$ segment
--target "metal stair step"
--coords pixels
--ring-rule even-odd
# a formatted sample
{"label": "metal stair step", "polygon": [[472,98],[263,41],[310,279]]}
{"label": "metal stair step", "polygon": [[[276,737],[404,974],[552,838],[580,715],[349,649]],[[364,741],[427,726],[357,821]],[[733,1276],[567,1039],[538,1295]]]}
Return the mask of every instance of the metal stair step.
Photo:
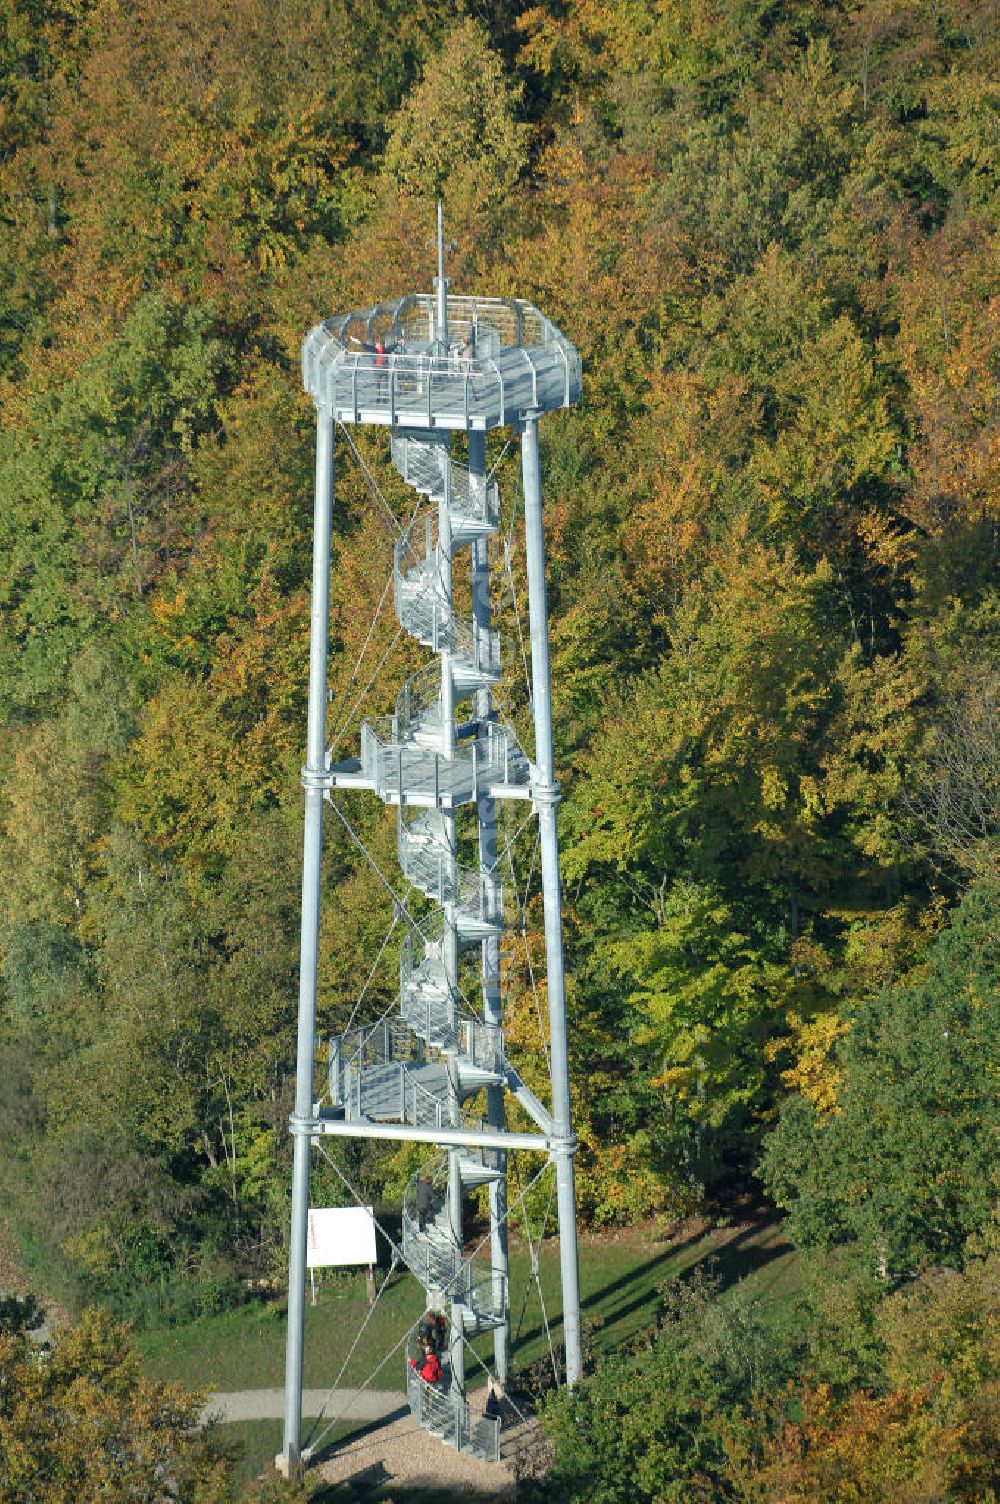
{"label": "metal stair step", "polygon": [[462,1156],[460,1160],[460,1170],[463,1187],[474,1187],[499,1180],[505,1178],[505,1172],[485,1167]]}

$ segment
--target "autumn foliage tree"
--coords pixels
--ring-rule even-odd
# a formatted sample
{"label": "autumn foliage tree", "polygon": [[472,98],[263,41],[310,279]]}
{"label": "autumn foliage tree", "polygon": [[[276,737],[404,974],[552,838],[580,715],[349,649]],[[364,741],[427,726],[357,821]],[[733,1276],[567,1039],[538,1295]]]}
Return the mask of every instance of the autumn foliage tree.
{"label": "autumn foliage tree", "polygon": [[[205,1395],[145,1379],[124,1328],[93,1308],[84,1314],[78,1325],[60,1330],[49,1345],[39,1346],[24,1332],[0,1329],[0,1499],[6,1504],[24,1504],[33,1499],[58,1504],[71,1498],[98,1497],[117,1503],[162,1498],[167,1477],[172,1498],[192,1504],[220,1504],[233,1498],[232,1458],[201,1422]],[[244,1490],[244,1500],[301,1499],[302,1493],[292,1485],[270,1484]]]}
{"label": "autumn foliage tree", "polygon": [[[308,605],[312,420],[296,374],[300,335],[316,318],[430,284],[435,193],[447,203],[450,275],[457,290],[530,298],[562,325],[584,356],[584,400],[545,429],[547,531],[582,1211],[597,1224],[689,1211],[753,1172],[768,1132],[795,1149],[794,1226],[852,1216],[850,1125],[872,1116],[889,1166],[874,1192],[879,1217],[848,1237],[887,1245],[889,1262],[952,1256],[994,1189],[971,1195],[989,1109],[959,1096],[924,1034],[922,1067],[947,1106],[926,1122],[908,1085],[910,1025],[944,1007],[943,964],[973,974],[948,914],[969,884],[996,877],[997,429],[996,7],[983,0],[633,4],[399,3],[69,0],[0,6],[0,1041],[0,1105],[12,1136],[0,1183],[89,1291],[177,1289],[187,1268],[204,1295],[282,1262],[285,1121],[292,1053],[299,796]],[[345,447],[338,474],[330,677],[338,751],[351,748],[360,709],[385,710],[420,658],[379,604],[391,562],[391,513],[408,505],[376,435],[355,435],[382,498],[376,503]],[[344,1027],[392,917],[392,904],[338,821],[328,846],[321,1027]],[[524,586],[516,462],[490,439],[505,511],[503,709],[526,731],[529,694],[516,647]],[[898,1177],[875,1089],[883,1066],[912,1145],[925,1142],[941,1181],[910,1188],[919,1236],[902,1206],[918,1155]],[[523,944],[538,927],[531,899],[510,971],[512,1052],[529,1076],[539,1045]],[[358,804],[349,814],[380,860],[390,861],[392,829]],[[370,984],[373,1015],[392,1002],[393,947]],[[993,1048],[965,993],[962,1043]],[[398,1173],[374,1157],[365,1163],[373,1196]]]}

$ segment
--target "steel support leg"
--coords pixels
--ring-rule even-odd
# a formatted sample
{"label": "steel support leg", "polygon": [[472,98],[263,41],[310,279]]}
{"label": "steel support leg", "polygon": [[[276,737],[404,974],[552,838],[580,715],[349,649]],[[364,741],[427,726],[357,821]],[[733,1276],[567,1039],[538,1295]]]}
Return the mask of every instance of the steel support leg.
{"label": "steel support leg", "polygon": [[[457,1245],[460,1260],[463,1247],[463,1193],[461,1171],[461,1148],[451,1148],[448,1152],[448,1197],[450,1226]],[[453,1387],[464,1396],[465,1380],[464,1322],[460,1293],[460,1299],[451,1303],[450,1363]],[[454,1127],[461,1127],[460,1098],[458,1088],[458,1068],[457,1053],[451,1050],[446,1057],[449,1079],[450,1116]]]}
{"label": "steel support leg", "polygon": [[556,812],[559,796],[554,771],[550,666],[538,422],[537,414],[526,417],[522,443],[522,472],[524,497],[535,741],[535,779],[532,796],[538,814],[545,930],[553,1108],[556,1144],[553,1153],[557,1182],[563,1315],[567,1383],[572,1386],[580,1376],[582,1367],[574,1173],[575,1140],[571,1126],[558,838]]}
{"label": "steel support leg", "polygon": [[324,794],[330,560],[334,472],[334,430],[332,413],[318,411],[307,745],[307,759],[303,774],[305,804],[296,1090],[292,1127],[294,1131],[283,1449],[277,1460],[279,1470],[288,1476],[300,1465],[301,1454],[302,1379],[306,1268],[306,1251],[311,1145],[305,1126],[313,1116],[316,1000]]}
{"label": "steel support leg", "polygon": [[[496,1307],[509,1297],[509,1268],[506,1174],[489,1185],[491,1259]],[[488,539],[478,538],[472,546],[472,600],[474,632],[485,639],[491,627]],[[502,1026],[502,1001],[500,987],[500,934],[491,935],[482,942],[482,989],[484,1020],[498,1029]],[[480,866],[492,874],[490,888],[498,886],[496,801],[481,791],[477,802]],[[504,1386],[508,1379],[510,1348],[509,1318],[494,1329],[494,1363],[497,1380]],[[470,480],[486,484],[485,434],[470,432],[468,438]],[[503,1086],[487,1088],[487,1123],[501,1129],[507,1127]],[[477,692],[476,715],[483,726],[492,716],[492,693],[488,686]],[[500,1160],[506,1173],[506,1154]]]}
{"label": "steel support leg", "polygon": [[[445,481],[444,493],[438,511],[439,587],[446,607],[452,644],[454,640],[453,569],[452,565],[450,439],[442,439]],[[446,904],[444,913],[443,954],[450,995],[450,1024],[458,1032],[458,963],[457,902],[453,900]],[[441,654],[441,753],[449,761],[455,754],[455,690],[451,650]],[[450,1149],[448,1156],[448,1199],[450,1224],[461,1257],[463,1242],[463,1203],[460,1149]],[[451,1307],[450,1367],[452,1387],[464,1396],[465,1380],[464,1324],[461,1303],[453,1301]],[[453,1049],[447,1055],[450,1118],[454,1128],[461,1125],[461,1099],[459,1089],[457,1051]],[[455,811],[441,811],[441,823],[447,837],[451,872],[456,872],[457,854]],[[446,317],[444,313],[444,327],[446,340]]]}

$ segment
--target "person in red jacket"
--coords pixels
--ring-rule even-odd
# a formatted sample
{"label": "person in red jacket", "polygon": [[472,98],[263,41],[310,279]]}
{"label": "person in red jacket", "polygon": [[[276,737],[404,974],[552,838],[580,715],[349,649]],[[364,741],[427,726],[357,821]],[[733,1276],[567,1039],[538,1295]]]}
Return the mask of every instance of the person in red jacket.
{"label": "person in red jacket", "polygon": [[434,1383],[440,1380],[442,1376],[442,1368],[438,1357],[428,1342],[424,1348],[424,1354],[422,1364],[418,1366],[417,1360],[411,1357],[409,1361],[411,1367],[418,1371],[420,1378],[429,1383]]}

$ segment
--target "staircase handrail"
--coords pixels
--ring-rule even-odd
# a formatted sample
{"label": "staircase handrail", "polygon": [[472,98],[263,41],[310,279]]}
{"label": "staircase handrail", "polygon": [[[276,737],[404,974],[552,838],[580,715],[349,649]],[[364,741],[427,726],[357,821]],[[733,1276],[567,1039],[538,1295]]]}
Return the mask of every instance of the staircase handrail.
{"label": "staircase handrail", "polygon": [[482,866],[472,867],[457,862],[442,829],[435,829],[435,816],[422,814],[414,820],[407,820],[401,804],[397,822],[397,852],[401,869],[408,881],[441,904],[454,903],[461,914],[484,925],[500,926],[503,914],[503,886],[494,872]]}
{"label": "staircase handrail", "polygon": [[496,482],[483,476],[473,475],[468,466],[454,460],[450,462],[450,474],[446,480],[441,456],[447,452],[439,445],[403,432],[392,433],[390,444],[392,460],[405,482],[437,500],[442,499],[448,486],[449,504],[453,512],[495,528],[499,523],[499,490]]}
{"label": "staircase handrail", "polygon": [[[477,626],[471,617],[458,616],[449,606],[442,582],[440,554],[436,540],[436,523],[426,514],[418,514],[394,543],[394,604],[397,617],[410,632],[437,652],[447,650],[468,664],[472,672],[498,679],[500,672],[500,635],[496,628]],[[417,547],[417,533],[423,533],[424,551]]]}
{"label": "staircase handrail", "polygon": [[502,1321],[507,1313],[509,1304],[507,1279],[501,1272],[487,1268],[484,1261],[470,1259],[463,1262],[461,1277],[453,1282],[449,1293],[470,1309],[477,1318],[493,1321]]}
{"label": "staircase handrail", "polygon": [[417,960],[412,932],[408,932],[401,945],[399,967],[401,1004],[403,1017],[417,1036],[432,1047],[445,1049],[455,1046],[455,1030],[450,1026],[451,1009],[447,998],[435,1003],[429,997],[421,1004],[419,1000],[420,987],[416,980],[423,969],[428,980],[447,990],[450,986],[443,961],[433,954],[433,942],[425,943],[422,955]]}
{"label": "staircase handrail", "polygon": [[486,1071],[498,1071],[502,1069],[504,1054],[504,1038],[501,1026],[485,1023],[481,1020],[468,1018],[460,1021],[459,1028],[460,1047],[462,1054],[475,1066]]}
{"label": "staircase handrail", "polygon": [[427,1429],[440,1433],[444,1439],[460,1451],[470,1435],[468,1403],[442,1379],[433,1384],[427,1382],[407,1363],[406,1375],[408,1404],[419,1423]]}
{"label": "staircase handrail", "polygon": [[404,740],[411,740],[430,720],[441,724],[441,676],[440,665],[432,660],[405,680],[396,701],[395,713],[400,737]]}
{"label": "staircase handrail", "polygon": [[338,1041],[342,1064],[364,1067],[400,1061],[412,1061],[420,1058],[421,1051],[418,1042],[399,1016],[388,1015],[375,1023],[358,1027],[333,1037]]}

